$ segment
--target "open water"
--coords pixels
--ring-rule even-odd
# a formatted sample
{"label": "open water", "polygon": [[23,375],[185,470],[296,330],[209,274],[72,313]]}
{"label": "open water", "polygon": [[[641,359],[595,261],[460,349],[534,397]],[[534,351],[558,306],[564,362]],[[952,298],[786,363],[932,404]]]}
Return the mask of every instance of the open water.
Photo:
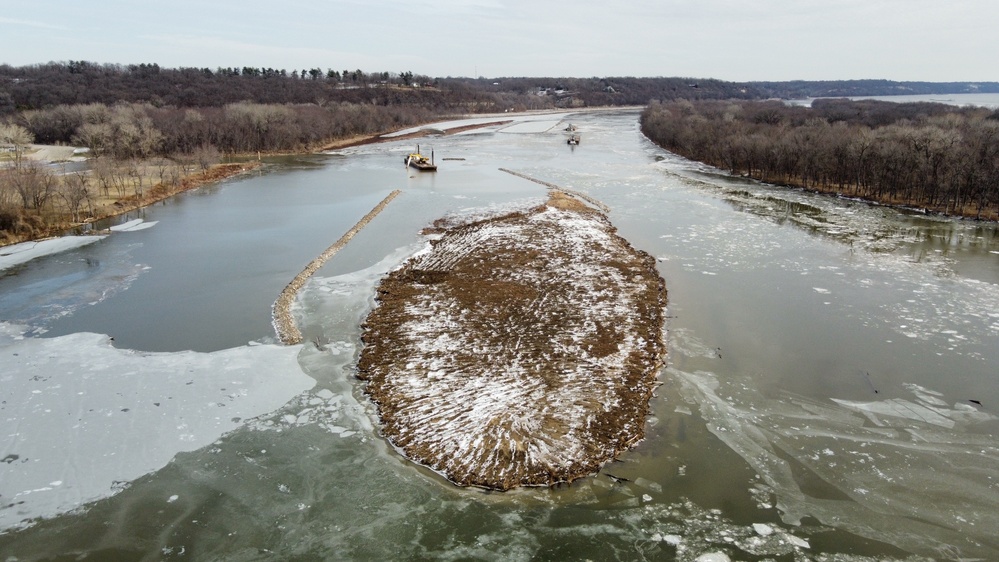
{"label": "open water", "polygon": [[[533,122],[421,140],[421,150],[434,152],[440,172],[421,175],[402,166],[411,141],[364,146],[327,155],[273,159],[261,172],[181,196],[133,215],[156,225],[0,271],[0,379],[0,421],[0,560],[387,560],[391,559],[498,560],[690,560],[720,552],[734,560],[821,560],[999,558],[999,383],[999,236],[996,225],[937,218],[748,182],[666,153],[641,137],[635,111],[532,117]],[[495,493],[459,488],[400,457],[379,435],[374,410],[353,376],[361,324],[380,276],[425,244],[418,231],[442,215],[486,212],[543,200],[544,187],[498,170],[502,167],[587,194],[610,206],[609,217],[625,238],[655,257],[669,290],[668,356],[644,441],[600,473],[566,487]],[[290,369],[274,357],[270,307],[287,282],[394,188],[402,193],[305,287],[295,311],[307,341]],[[81,379],[101,380],[106,394],[77,402]],[[102,435],[92,449],[72,446],[67,431]],[[571,148],[562,129],[570,122],[579,126],[583,143]],[[175,396],[185,402],[160,421],[161,404]],[[200,403],[188,390],[203,381],[211,392]],[[105,334],[115,339],[82,339],[80,332]],[[253,403],[237,416],[224,409]]]}

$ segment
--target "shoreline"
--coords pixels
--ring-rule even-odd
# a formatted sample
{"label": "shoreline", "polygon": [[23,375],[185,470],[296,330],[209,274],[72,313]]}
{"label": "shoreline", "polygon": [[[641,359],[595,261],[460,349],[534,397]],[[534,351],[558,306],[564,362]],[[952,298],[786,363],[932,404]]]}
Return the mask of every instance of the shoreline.
{"label": "shoreline", "polygon": [[118,199],[95,208],[93,216],[82,222],[60,222],[47,226],[42,235],[9,239],[0,244],[0,248],[7,247],[26,242],[34,242],[66,236],[73,236],[72,231],[86,227],[99,221],[123,215],[168,199],[176,195],[225,180],[261,167],[260,161],[248,161],[246,162],[217,164],[208,169],[182,178],[177,185],[169,186],[160,183],[151,187],[140,197],[133,195]]}

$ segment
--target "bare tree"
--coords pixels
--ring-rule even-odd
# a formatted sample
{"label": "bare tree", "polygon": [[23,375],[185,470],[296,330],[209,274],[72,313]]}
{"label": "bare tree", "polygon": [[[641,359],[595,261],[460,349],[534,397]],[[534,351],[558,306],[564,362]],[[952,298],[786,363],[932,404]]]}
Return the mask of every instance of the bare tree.
{"label": "bare tree", "polygon": [[0,147],[9,147],[14,153],[14,158],[15,168],[19,168],[21,165],[23,153],[26,147],[34,142],[34,135],[27,129],[19,125],[13,124],[6,124],[0,123]]}
{"label": "bare tree", "polygon": [[221,160],[221,154],[218,149],[211,145],[207,144],[203,144],[196,149],[193,153],[194,158],[202,170],[206,171],[214,165],[219,163]]}
{"label": "bare tree", "polygon": [[39,163],[32,161],[24,161],[20,167],[13,170],[12,178],[14,190],[18,193],[22,201],[23,209],[31,209],[40,210],[48,201],[53,194],[56,183],[56,179],[52,172]]}
{"label": "bare tree", "polygon": [[86,173],[82,172],[76,172],[63,176],[58,192],[59,195],[65,203],[72,216],[72,221],[76,223],[82,222],[81,215],[81,209],[86,202],[86,208],[90,213],[92,204],[92,195],[90,185],[90,181]]}
{"label": "bare tree", "polygon": [[94,177],[98,182],[99,188],[105,197],[109,197],[111,188],[113,183],[113,164],[110,158],[97,158],[92,165],[92,169]]}
{"label": "bare tree", "polygon": [[86,146],[94,157],[99,158],[113,152],[113,138],[114,132],[110,125],[106,123],[85,123],[76,130],[72,140],[75,144]]}

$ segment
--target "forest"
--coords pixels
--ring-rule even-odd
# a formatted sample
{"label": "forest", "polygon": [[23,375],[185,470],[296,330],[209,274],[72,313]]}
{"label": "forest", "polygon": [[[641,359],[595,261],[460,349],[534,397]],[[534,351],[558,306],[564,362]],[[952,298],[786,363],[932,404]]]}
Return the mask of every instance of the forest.
{"label": "forest", "polygon": [[968,107],[959,108],[936,103],[903,103],[832,99],[815,101],[810,108],[785,104],[779,101],[681,101],[651,104],[641,115],[641,130],[653,142],[680,155],[768,183],[792,186],[941,213],[991,220],[999,219],[999,111]]}
{"label": "forest", "polygon": [[464,107],[474,112],[517,110],[573,106],[644,105],[652,99],[753,99],[769,97],[771,92],[751,85],[717,80],[681,78],[537,78],[432,78],[409,71],[398,73],[313,68],[298,70],[248,67],[236,68],[164,68],[154,64],[125,65],[70,61],[19,67],[0,65],[0,115],[63,105],[133,103],[147,103],[155,107],[169,106],[178,108],[221,107],[232,103],[293,104],[363,103],[375,105],[416,105],[437,110]]}

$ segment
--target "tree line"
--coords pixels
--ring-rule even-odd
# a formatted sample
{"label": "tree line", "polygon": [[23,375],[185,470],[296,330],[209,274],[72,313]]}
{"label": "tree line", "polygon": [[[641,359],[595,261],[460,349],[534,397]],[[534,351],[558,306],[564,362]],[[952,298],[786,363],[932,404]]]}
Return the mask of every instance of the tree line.
{"label": "tree line", "polygon": [[827,97],[886,96],[897,95],[937,95],[985,93],[999,93],[999,82],[936,82],[914,81],[893,81],[881,79],[805,81],[768,82],[760,81],[750,83],[768,93],[768,97],[787,99],[797,99]]}
{"label": "tree line", "polygon": [[914,206],[943,213],[993,219],[999,218],[999,111],[928,103],[902,104],[890,102],[839,100],[817,100],[811,107],[791,106],[778,101],[683,101],[651,104],[641,115],[641,130],[650,140],[672,152],[766,182],[796,186],[892,204]]}
{"label": "tree line", "polygon": [[68,61],[16,67],[0,64],[0,116],[26,110],[50,108],[57,105],[135,103],[148,103],[157,107],[219,107],[245,101],[270,104],[324,104],[333,102],[368,103],[379,105],[406,104],[436,107],[465,105],[467,112],[520,110],[538,108],[631,105],[647,105],[651,100],[700,99],[757,99],[904,94],[999,93],[998,82],[902,82],[875,80],[763,82],[735,82],[691,77],[513,77],[493,78],[431,77],[411,72],[371,72],[318,66],[291,70],[267,67],[167,68],[154,64],[101,64],[85,61]]}
{"label": "tree line", "polygon": [[147,103],[155,107],[195,108],[224,106],[245,101],[267,104],[326,104],[339,102],[381,105],[415,105],[440,109],[462,107],[464,112],[499,112],[513,110],[619,105],[645,105],[652,99],[758,99],[770,96],[771,92],[754,85],[709,79],[612,77],[576,78],[515,77],[498,79],[437,77],[433,78],[408,71],[397,73],[315,67],[291,71],[266,67],[164,68],[154,64],[125,65],[70,61],[18,67],[0,64],[0,115],[67,105]]}
{"label": "tree line", "polygon": [[414,125],[432,120],[442,113],[432,107],[404,104],[382,106],[370,104],[332,103],[322,106],[314,104],[264,104],[249,102],[239,102],[220,107],[179,108],[175,107],[157,107],[147,103],[89,104],[59,105],[51,108],[19,112],[8,121],[27,130],[38,144],[68,144],[87,147],[95,157],[107,156],[122,159],[189,153],[200,146],[211,146],[224,153],[287,152],[312,149],[335,140],[362,134],[370,134]]}

